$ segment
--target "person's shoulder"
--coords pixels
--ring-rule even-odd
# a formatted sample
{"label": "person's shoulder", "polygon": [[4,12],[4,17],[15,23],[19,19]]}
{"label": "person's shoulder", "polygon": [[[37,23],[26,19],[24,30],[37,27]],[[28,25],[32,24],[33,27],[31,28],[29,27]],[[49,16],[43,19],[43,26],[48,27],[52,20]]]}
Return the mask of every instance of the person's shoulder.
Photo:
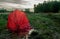
{"label": "person's shoulder", "polygon": [[13,12],[17,14],[23,15],[27,14],[25,12],[18,9],[15,9]]}
{"label": "person's shoulder", "polygon": [[23,11],[16,9],[17,13],[22,14],[20,15],[24,15],[27,14]]}

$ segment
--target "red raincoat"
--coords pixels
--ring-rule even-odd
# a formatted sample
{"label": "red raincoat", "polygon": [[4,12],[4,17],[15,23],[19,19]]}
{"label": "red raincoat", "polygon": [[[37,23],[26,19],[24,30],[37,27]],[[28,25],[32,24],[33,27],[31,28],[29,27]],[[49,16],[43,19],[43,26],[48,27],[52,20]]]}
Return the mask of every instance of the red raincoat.
{"label": "red raincoat", "polygon": [[19,32],[28,32],[31,28],[29,21],[27,18],[25,13],[21,11],[20,11],[17,9],[15,10],[8,15],[8,19],[7,26],[8,29],[13,32],[17,30]]}

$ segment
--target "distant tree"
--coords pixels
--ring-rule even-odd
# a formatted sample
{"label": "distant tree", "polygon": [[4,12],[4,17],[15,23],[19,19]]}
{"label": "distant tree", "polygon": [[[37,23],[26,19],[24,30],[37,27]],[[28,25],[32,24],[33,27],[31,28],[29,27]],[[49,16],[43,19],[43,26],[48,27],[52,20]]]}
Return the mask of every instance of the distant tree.
{"label": "distant tree", "polygon": [[56,1],[52,1],[48,2],[44,1],[44,3],[39,3],[38,5],[34,5],[35,7],[34,6],[34,10],[36,13],[43,12],[54,12],[55,13],[60,11],[60,2]]}
{"label": "distant tree", "polygon": [[30,13],[30,10],[29,9],[25,9],[26,14],[27,13]]}
{"label": "distant tree", "polygon": [[2,8],[1,10],[0,8],[0,12],[7,12],[6,9]]}
{"label": "distant tree", "polygon": [[34,4],[34,12],[37,12],[36,7],[38,5]]}

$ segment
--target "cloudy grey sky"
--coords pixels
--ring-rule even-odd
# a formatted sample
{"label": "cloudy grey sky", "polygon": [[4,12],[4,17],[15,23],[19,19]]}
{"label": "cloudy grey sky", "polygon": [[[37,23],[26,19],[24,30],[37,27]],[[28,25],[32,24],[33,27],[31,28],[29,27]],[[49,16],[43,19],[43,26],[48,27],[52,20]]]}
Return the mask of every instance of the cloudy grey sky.
{"label": "cloudy grey sky", "polygon": [[[14,6],[22,5],[21,6],[21,7],[26,8],[33,8],[33,6],[34,4],[43,3],[44,0],[0,0],[0,2],[1,2],[5,4],[7,3],[7,5]],[[48,0],[46,0],[46,1],[47,1]]]}

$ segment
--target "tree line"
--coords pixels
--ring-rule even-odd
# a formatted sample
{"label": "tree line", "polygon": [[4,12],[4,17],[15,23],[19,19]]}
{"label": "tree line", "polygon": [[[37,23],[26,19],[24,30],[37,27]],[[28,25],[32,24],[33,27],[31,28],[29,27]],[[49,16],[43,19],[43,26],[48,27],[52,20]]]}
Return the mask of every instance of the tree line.
{"label": "tree line", "polygon": [[35,13],[44,12],[44,13],[49,12],[54,12],[52,13],[60,12],[60,1],[50,1],[48,2],[44,1],[44,3],[39,3],[38,5],[34,5],[34,11]]}

